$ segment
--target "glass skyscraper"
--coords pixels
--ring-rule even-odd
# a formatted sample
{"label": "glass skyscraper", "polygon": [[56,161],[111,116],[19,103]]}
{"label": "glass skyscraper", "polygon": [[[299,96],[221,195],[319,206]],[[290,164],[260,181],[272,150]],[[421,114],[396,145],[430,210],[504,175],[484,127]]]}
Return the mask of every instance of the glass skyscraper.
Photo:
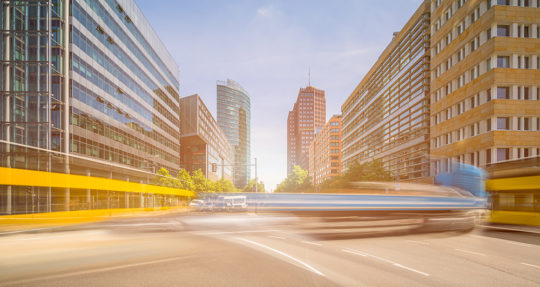
{"label": "glass skyscraper", "polygon": [[[0,45],[1,79],[0,165],[4,167],[57,172],[109,178],[145,183],[157,168],[164,167],[175,173],[179,168],[179,127],[180,119],[178,74],[180,69],[133,0],[48,0],[38,1],[2,1],[0,20],[2,33]],[[37,207],[47,211],[87,208],[100,204],[100,194],[89,190],[54,191],[49,187],[26,187],[1,185],[0,190],[0,213],[17,213],[29,189],[39,198]],[[129,205],[127,200],[120,205]]]}
{"label": "glass skyscraper", "polygon": [[248,93],[237,83],[229,79],[226,81],[218,81],[217,86],[217,120],[218,124],[233,147],[234,153],[234,166],[233,177],[234,183],[237,188],[242,188],[248,183],[251,174],[250,137],[250,124],[251,116],[250,99]]}

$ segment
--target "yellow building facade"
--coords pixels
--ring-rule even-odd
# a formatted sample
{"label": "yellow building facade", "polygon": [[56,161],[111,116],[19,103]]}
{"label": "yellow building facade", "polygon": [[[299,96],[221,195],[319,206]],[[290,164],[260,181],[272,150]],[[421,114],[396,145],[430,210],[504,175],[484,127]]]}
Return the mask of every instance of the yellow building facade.
{"label": "yellow building facade", "polygon": [[432,175],[440,172],[449,171],[453,162],[463,162],[482,167],[498,162],[536,156],[540,153],[540,0],[432,0],[431,5],[431,21],[430,146],[430,152]]}

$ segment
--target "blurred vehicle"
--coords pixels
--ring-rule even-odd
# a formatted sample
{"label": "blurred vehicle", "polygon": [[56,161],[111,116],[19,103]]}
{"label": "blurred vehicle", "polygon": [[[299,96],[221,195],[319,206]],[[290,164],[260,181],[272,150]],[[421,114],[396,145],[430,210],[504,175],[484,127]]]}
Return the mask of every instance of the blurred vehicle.
{"label": "blurred vehicle", "polygon": [[215,210],[224,211],[238,211],[247,210],[248,205],[247,204],[247,197],[244,195],[237,195],[233,196],[218,196],[216,200],[215,201]]}
{"label": "blurred vehicle", "polygon": [[489,179],[486,183],[486,188],[491,198],[491,213],[488,221],[495,224],[510,224],[536,226],[540,226],[540,156],[526,158],[496,163],[488,166]]}
{"label": "blurred vehicle", "polygon": [[189,205],[191,207],[197,208],[203,205],[204,203],[204,201],[199,199],[195,199],[191,201]]}
{"label": "blurred vehicle", "polygon": [[424,231],[469,230],[473,229],[486,210],[487,204],[485,189],[485,172],[479,168],[467,165],[456,165],[449,174],[440,174],[436,182],[440,185],[392,182],[352,182],[349,187],[338,190],[333,193],[318,193],[290,194],[284,193],[262,194],[246,194],[250,206],[257,207],[257,212],[284,213],[295,215],[302,221],[300,228],[311,229],[334,235],[342,233],[355,232],[362,229],[373,234],[380,231],[409,231],[413,230]]}
{"label": "blurred vehicle", "polygon": [[206,211],[210,212],[214,211],[215,203],[214,205],[214,200],[211,198],[206,198],[198,208],[199,211]]}

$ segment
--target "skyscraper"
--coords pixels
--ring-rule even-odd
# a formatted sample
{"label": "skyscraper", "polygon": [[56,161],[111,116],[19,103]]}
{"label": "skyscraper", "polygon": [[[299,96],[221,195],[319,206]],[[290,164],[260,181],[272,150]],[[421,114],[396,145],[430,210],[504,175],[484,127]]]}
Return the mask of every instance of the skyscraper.
{"label": "skyscraper", "polygon": [[309,147],[315,136],[316,132],[323,128],[326,122],[326,110],[325,91],[317,89],[311,86],[304,88],[300,88],[297,99],[294,105],[293,109],[289,112],[287,122],[287,173],[291,172],[294,165],[298,165],[307,171],[309,167]]}
{"label": "skyscraper", "polygon": [[232,80],[228,79],[225,81],[217,81],[217,121],[219,126],[232,146],[234,155],[234,164],[233,177],[234,183],[237,188],[242,188],[248,183],[251,174],[250,135],[251,107],[249,95],[242,86]]}
{"label": "skyscraper", "polygon": [[[135,182],[147,182],[151,174],[161,166],[175,173],[179,168],[179,86],[177,65],[134,1],[130,0],[83,1],[40,0],[36,1],[2,1],[0,15],[2,38],[0,42],[1,92],[0,110],[2,115],[0,126],[1,152],[0,163],[2,167],[65,173],[116,179]],[[29,189],[38,200],[36,209],[43,211],[88,208],[102,205],[104,191],[57,189],[33,186],[28,187],[1,185],[0,212],[9,213],[20,213]],[[122,206],[129,205],[130,197],[126,197],[125,205],[123,200]]]}

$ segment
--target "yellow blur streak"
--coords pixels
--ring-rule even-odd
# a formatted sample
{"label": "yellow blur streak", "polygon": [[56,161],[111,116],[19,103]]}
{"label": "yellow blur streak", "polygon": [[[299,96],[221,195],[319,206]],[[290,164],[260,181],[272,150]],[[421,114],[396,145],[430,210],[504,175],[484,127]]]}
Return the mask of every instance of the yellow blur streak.
{"label": "yellow blur streak", "polygon": [[0,216],[0,232],[34,229],[35,228],[46,228],[76,224],[95,222],[112,219],[138,216],[159,215],[168,212],[188,211],[187,207],[157,207],[155,208],[127,208],[105,209],[66,211],[30,214],[6,215]]}
{"label": "yellow blur streak", "polygon": [[491,179],[486,182],[486,190],[491,191],[502,191],[507,190],[511,191],[524,190],[530,190],[539,189],[540,181],[540,176],[528,176],[526,177],[515,177],[509,178]]}
{"label": "yellow blur streak", "polygon": [[171,188],[137,183],[118,180],[87,176],[76,175],[29,170],[0,167],[0,185],[16,185],[29,186],[52,187],[63,188],[84,189],[103,190],[125,192],[132,192],[158,194],[185,196],[193,197],[196,193],[183,189]]}
{"label": "yellow blur streak", "polygon": [[494,223],[507,224],[527,225],[534,226],[540,226],[540,213],[536,212],[530,212],[508,211],[495,210],[491,211],[490,222]]}

